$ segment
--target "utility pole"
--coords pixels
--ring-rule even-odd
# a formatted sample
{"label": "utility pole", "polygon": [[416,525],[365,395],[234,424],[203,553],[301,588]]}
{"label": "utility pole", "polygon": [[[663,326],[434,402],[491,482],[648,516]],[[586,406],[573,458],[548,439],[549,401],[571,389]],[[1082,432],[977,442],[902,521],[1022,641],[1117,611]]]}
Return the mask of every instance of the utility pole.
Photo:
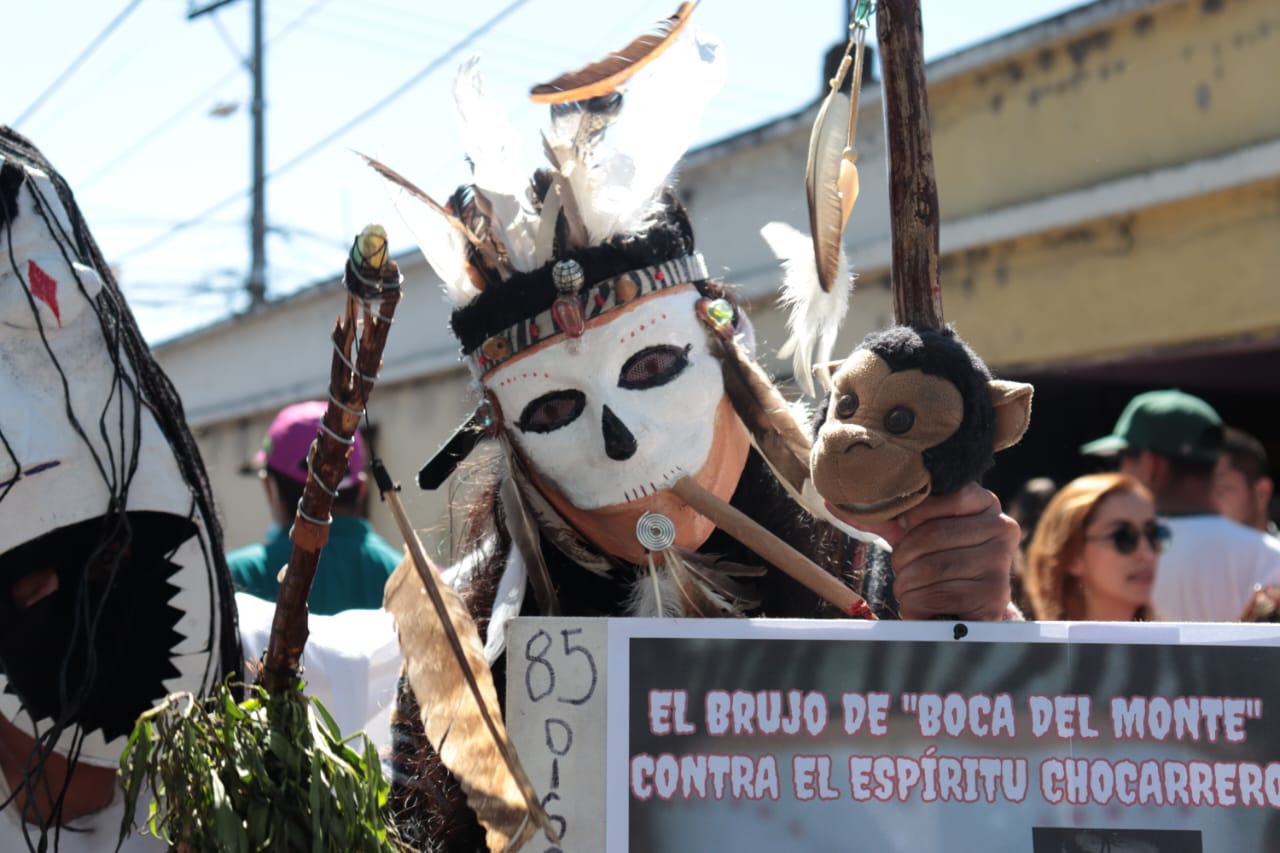
{"label": "utility pole", "polygon": [[[249,297],[249,311],[264,305],[266,292],[265,207],[265,121],[263,27],[263,0],[251,0],[251,56],[248,64],[252,79],[251,121],[252,127],[252,208],[250,228],[251,261],[246,286]],[[234,0],[188,0],[187,20],[191,20],[228,4]]]}
{"label": "utility pole", "polygon": [[253,203],[251,223],[251,242],[252,256],[247,288],[250,299],[250,310],[258,308],[265,302],[266,281],[265,226],[264,128],[265,122],[263,51],[262,0],[252,0],[252,31],[253,47],[252,60],[253,92],[251,108],[252,120],[252,171]]}

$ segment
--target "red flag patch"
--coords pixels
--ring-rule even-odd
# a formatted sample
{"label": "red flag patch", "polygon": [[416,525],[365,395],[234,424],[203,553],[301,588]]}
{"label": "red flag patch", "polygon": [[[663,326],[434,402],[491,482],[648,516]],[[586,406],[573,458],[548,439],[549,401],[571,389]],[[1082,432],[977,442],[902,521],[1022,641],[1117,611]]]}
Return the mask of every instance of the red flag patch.
{"label": "red flag patch", "polygon": [[36,264],[35,260],[29,260],[29,275],[30,289],[33,296],[48,305],[57,320],[59,327],[61,326],[60,311],[57,299],[57,281]]}

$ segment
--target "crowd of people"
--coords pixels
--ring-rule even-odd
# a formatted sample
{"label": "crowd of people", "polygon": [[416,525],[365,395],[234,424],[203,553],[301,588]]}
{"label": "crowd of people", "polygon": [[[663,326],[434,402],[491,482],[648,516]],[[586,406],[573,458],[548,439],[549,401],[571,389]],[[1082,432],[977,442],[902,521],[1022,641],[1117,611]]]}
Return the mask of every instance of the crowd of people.
{"label": "crowd of people", "polygon": [[[1038,619],[1208,622],[1269,620],[1274,610],[1258,603],[1273,600],[1280,585],[1280,545],[1269,511],[1273,488],[1264,444],[1242,429],[1226,426],[1208,401],[1176,389],[1163,389],[1135,395],[1120,415],[1111,434],[1082,445],[1081,453],[1114,461],[1114,474],[1088,474],[1052,490],[1040,515],[1024,520],[1025,555],[1017,564],[1027,614]],[[1036,479],[1039,488],[1023,491],[1045,494],[1043,477]]]}

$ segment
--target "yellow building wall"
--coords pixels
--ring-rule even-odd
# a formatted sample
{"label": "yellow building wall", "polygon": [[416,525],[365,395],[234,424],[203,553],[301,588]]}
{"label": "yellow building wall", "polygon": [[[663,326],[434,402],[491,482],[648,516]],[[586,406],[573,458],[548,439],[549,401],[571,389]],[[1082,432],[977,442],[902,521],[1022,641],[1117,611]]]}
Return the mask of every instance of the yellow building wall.
{"label": "yellow building wall", "polygon": [[[1005,369],[1048,364],[1066,365],[1216,341],[1280,336],[1280,183],[1279,179],[1229,190],[945,256],[941,266],[945,316],[991,365]],[[887,274],[883,271],[863,279],[860,289],[887,293]]]}
{"label": "yellow building wall", "polygon": [[950,220],[1135,173],[1222,153],[1280,137],[1280,0],[1198,0],[1160,5],[1142,13],[1119,17],[1095,31],[1053,42],[932,84],[929,92],[936,171],[943,217]]}

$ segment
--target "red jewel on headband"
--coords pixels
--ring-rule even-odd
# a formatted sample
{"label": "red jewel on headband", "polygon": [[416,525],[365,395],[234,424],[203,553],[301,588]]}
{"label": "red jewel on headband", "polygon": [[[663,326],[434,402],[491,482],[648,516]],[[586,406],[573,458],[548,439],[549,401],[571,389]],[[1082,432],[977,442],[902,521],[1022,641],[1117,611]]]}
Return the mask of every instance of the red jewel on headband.
{"label": "red jewel on headband", "polygon": [[571,338],[579,338],[585,333],[586,325],[582,307],[577,295],[585,280],[584,272],[579,264],[571,259],[556,263],[552,270],[552,275],[558,295],[551,307],[551,313],[556,326]]}
{"label": "red jewel on headband", "polygon": [[659,270],[654,274],[655,279],[660,282],[665,280],[665,275],[663,271]]}

